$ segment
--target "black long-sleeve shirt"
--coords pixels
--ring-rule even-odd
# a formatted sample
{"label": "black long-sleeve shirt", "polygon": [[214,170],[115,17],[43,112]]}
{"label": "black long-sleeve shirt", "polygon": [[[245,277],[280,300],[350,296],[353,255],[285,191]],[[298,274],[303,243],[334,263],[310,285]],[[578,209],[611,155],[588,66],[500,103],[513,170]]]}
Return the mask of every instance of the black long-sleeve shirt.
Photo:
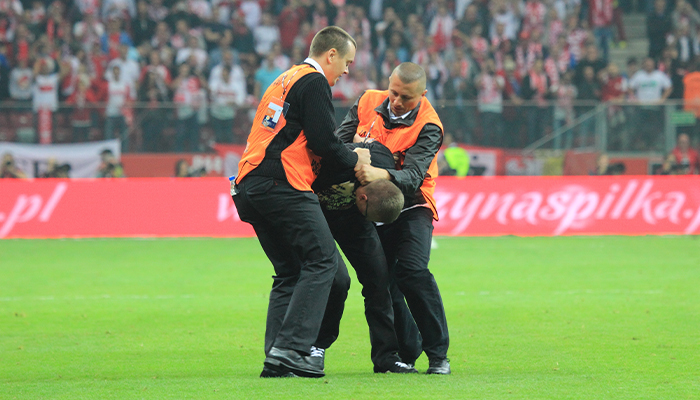
{"label": "black long-sleeve shirt", "polygon": [[[356,178],[354,168],[339,168],[335,165],[326,163],[323,159],[320,172],[312,187],[313,191],[318,195],[321,205],[328,210],[337,210],[350,208],[355,202],[355,191],[359,185],[359,183]],[[389,169],[393,169],[395,165],[393,155],[387,147],[376,141],[366,143],[349,143],[345,145],[350,149],[363,148],[370,150],[371,160],[371,165],[378,168]]]}
{"label": "black long-sleeve shirt", "polygon": [[332,96],[330,87],[326,79],[322,74],[312,73],[302,77],[290,88],[285,100],[290,105],[285,117],[286,124],[268,145],[264,159],[259,166],[248,174],[268,176],[278,179],[287,179],[281,160],[281,152],[294,142],[303,130],[307,140],[307,147],[327,163],[334,163],[340,168],[353,168],[358,160],[357,154],[348,149],[334,134],[336,127],[335,112],[331,100]]}
{"label": "black long-sleeve shirt", "polygon": [[[397,166],[401,169],[387,169],[392,181],[397,185],[404,195],[405,200],[404,208],[427,203],[420,190],[421,185],[426,177],[429,166],[436,155],[442,143],[442,131],[438,125],[428,123],[424,125],[417,138],[416,142],[406,152],[402,165]],[[394,129],[402,126],[412,126],[420,108],[420,102],[405,118],[391,119],[388,108],[389,100],[388,98],[374,109],[382,116],[385,129]],[[360,98],[358,99],[348,113],[336,132],[337,136],[345,143],[351,143],[357,131],[359,121],[357,110]]]}

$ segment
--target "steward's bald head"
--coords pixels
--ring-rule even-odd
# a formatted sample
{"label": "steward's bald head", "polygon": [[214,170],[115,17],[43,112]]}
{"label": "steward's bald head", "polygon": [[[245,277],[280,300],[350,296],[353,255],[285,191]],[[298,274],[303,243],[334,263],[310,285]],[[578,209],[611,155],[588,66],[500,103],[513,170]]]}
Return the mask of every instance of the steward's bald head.
{"label": "steward's bald head", "polygon": [[411,84],[414,82],[418,82],[416,88],[418,92],[423,92],[426,87],[426,75],[424,69],[419,65],[412,62],[404,62],[399,65],[393,70],[392,75],[396,76],[400,79],[402,83],[407,84]]}

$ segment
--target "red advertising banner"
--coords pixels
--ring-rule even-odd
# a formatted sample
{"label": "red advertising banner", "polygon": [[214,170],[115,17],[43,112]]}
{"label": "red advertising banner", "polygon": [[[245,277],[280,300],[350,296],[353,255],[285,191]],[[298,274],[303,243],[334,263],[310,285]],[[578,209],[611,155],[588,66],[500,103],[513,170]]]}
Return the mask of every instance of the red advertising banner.
{"label": "red advertising banner", "polygon": [[[440,219],[435,225],[435,235],[511,235],[534,236],[611,234],[637,235],[652,234],[700,234],[700,176],[620,177],[585,177],[470,177],[466,178],[440,177],[435,195]],[[155,237],[188,236],[236,237],[255,235],[252,228],[239,220],[229,193],[229,181],[225,178],[129,178],[125,179],[70,179],[0,180],[0,238],[95,237]]]}

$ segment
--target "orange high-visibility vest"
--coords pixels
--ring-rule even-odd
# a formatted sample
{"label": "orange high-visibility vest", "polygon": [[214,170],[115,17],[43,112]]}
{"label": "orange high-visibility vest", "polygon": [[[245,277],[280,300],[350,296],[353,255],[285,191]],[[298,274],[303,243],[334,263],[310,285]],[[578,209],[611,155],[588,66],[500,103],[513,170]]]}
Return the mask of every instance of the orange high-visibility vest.
{"label": "orange high-visibility vest", "polygon": [[700,72],[692,72],[685,75],[683,79],[684,87],[684,109],[694,113],[700,119]]}
{"label": "orange high-visibility vest", "polygon": [[[285,100],[292,86],[301,78],[310,73],[319,73],[313,66],[306,64],[302,64],[294,66],[277,78],[266,91],[259,104],[247,142],[246,148],[238,165],[237,184],[250,172],[256,168],[265,158],[267,148],[276,135],[282,130],[286,124],[285,115],[288,107]],[[302,129],[295,141],[281,152],[281,159],[287,179],[291,186],[300,191],[311,191],[311,185],[315,179],[320,165],[320,158],[307,147],[307,140]]]}
{"label": "orange high-visibility vest", "polygon": [[[393,129],[385,128],[382,116],[374,109],[388,98],[388,91],[367,90],[359,100],[357,112],[359,122],[357,129],[357,133],[364,137],[368,135],[388,147],[391,152],[404,154],[409,148],[415,144],[419,134],[425,125],[430,123],[436,125],[444,132],[442,124],[437,114],[427,98],[423,97],[420,102],[418,112],[414,122],[411,126],[400,125]],[[434,219],[439,220],[433,195],[435,190],[435,179],[438,175],[437,159],[434,155],[420,189],[429,207],[432,211]],[[399,161],[403,164],[403,157]]]}

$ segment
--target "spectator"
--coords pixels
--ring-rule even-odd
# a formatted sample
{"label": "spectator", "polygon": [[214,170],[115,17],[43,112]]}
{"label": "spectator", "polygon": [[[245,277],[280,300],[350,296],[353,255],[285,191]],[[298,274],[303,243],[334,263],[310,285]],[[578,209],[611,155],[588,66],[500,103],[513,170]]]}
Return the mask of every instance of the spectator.
{"label": "spectator", "polygon": [[667,35],[672,32],[672,20],[670,15],[666,10],[666,0],[654,0],[654,9],[647,17],[647,32],[649,43],[649,56],[653,59],[658,58],[666,45]]}
{"label": "spectator", "polygon": [[233,48],[240,54],[255,54],[255,41],[251,29],[244,23],[244,19],[242,13],[235,13],[232,21],[233,31]]}
{"label": "spectator", "polygon": [[238,3],[239,5],[239,10],[240,14],[244,17],[244,22],[247,27],[252,30],[260,24],[262,10],[259,2],[254,0],[243,0]]}
{"label": "spectator", "polygon": [[0,167],[0,178],[11,178],[22,179],[27,178],[26,174],[16,166],[14,158],[11,153],[5,153],[2,160],[2,164]]}
{"label": "spectator", "polygon": [[255,92],[254,94],[256,99],[261,99],[265,91],[274,80],[281,75],[284,71],[274,66],[274,54],[270,53],[269,52],[255,73]]}
{"label": "spectator", "polygon": [[460,47],[469,42],[469,39],[474,26],[479,25],[484,25],[484,22],[479,18],[478,9],[475,3],[472,3],[467,6],[464,14],[457,24],[455,29],[453,31],[453,37],[455,40],[455,47]]}
{"label": "spectator", "polygon": [[[353,70],[362,69],[367,77],[371,80],[375,81],[376,71],[375,59],[372,50],[369,46],[369,43],[361,36],[355,37],[357,45],[355,59],[353,65]],[[294,60],[294,62],[299,62],[302,60]]]}
{"label": "spectator", "polygon": [[607,63],[609,50],[609,44],[612,39],[613,5],[613,0],[589,0],[589,17],[590,25],[593,29],[594,36],[603,52],[603,58]]}
{"label": "spectator", "polygon": [[505,79],[496,73],[494,60],[485,60],[484,69],[476,78],[476,84],[478,92],[478,108],[480,115],[482,130],[483,145],[498,147],[504,147],[502,115],[503,109],[503,89],[505,85]]}
{"label": "spectator", "polygon": [[504,107],[503,115],[504,119],[504,131],[508,133],[503,137],[507,147],[515,147],[521,145],[520,133],[522,125],[521,115],[523,114],[522,101],[522,90],[521,82],[516,69],[516,65],[511,56],[506,56],[503,63],[503,70],[501,74],[504,78],[505,82],[504,91],[504,99],[509,101]]}
{"label": "spectator", "polygon": [[545,18],[547,11],[547,9],[544,3],[538,0],[526,0],[523,16],[522,31],[525,32],[532,32],[536,30],[543,31]]}
{"label": "spectator", "polygon": [[148,60],[148,64],[142,68],[140,73],[139,80],[139,86],[143,85],[143,82],[148,72],[152,72],[156,74],[155,76],[160,83],[166,86],[170,85],[172,78],[169,70],[163,63],[161,59],[159,51],[153,51],[149,53]]}
{"label": "spectator", "polygon": [[83,15],[83,20],[76,22],[73,28],[73,32],[74,38],[82,44],[83,49],[90,51],[95,43],[101,43],[101,39],[105,33],[105,27],[95,16],[94,11],[86,11]]}
{"label": "spectator", "polygon": [[245,82],[232,74],[232,67],[222,67],[220,76],[216,77],[212,75],[209,82],[210,92],[212,104],[211,109],[212,121],[217,143],[229,143],[233,142],[233,125],[237,109],[243,105],[247,94],[245,88]]}
{"label": "spectator", "polygon": [[231,62],[238,63],[234,48],[232,46],[233,36],[230,30],[227,30],[221,37],[217,47],[209,51],[208,60],[208,70],[210,70],[217,65],[221,63],[224,55],[224,53],[230,52],[232,56]]}
{"label": "spectator", "polygon": [[681,66],[678,57],[678,53],[675,46],[667,46],[664,50],[658,64],[658,69],[670,78],[672,85],[672,91],[668,98],[671,99],[681,99],[683,96],[683,77],[686,72],[685,68]]}
{"label": "spectator", "polygon": [[435,47],[438,51],[442,51],[446,49],[448,45],[451,41],[452,33],[455,27],[455,23],[453,17],[448,12],[447,5],[444,3],[440,3],[437,8],[437,13],[430,22],[428,33],[432,36]]}
{"label": "spectator", "polygon": [[456,58],[450,63],[449,77],[443,88],[443,99],[454,103],[462,112],[447,113],[444,115],[443,122],[448,129],[455,135],[460,142],[467,143],[473,143],[473,136],[475,124],[476,114],[473,106],[465,104],[469,101],[473,101],[476,97],[476,89],[472,83],[476,75],[475,63],[464,55],[463,57]]}
{"label": "spectator", "polygon": [[107,67],[107,71],[104,78],[108,81],[113,78],[112,75],[115,66],[118,66],[120,70],[121,76],[125,83],[130,87],[132,91],[130,95],[132,99],[136,98],[139,79],[141,74],[141,70],[138,63],[128,57],[130,48],[128,44],[123,43],[118,46],[118,57],[110,61]]}
{"label": "spectator", "polygon": [[[493,17],[490,24],[489,35],[492,39],[495,37],[506,38],[512,41],[516,40],[519,26],[519,22],[513,9],[512,4],[504,0],[497,0],[493,2]],[[502,33],[497,33],[499,24],[502,28]]]}
{"label": "spectator", "polygon": [[676,0],[675,8],[671,14],[672,25],[672,29],[676,31],[686,26],[690,32],[695,32],[700,24],[700,13],[694,9],[692,5],[685,0]]}
{"label": "spectator", "polygon": [[690,139],[688,134],[684,133],[680,133],[677,137],[677,142],[676,147],[672,150],[673,160],[677,169],[679,174],[696,174],[700,173],[700,156],[695,149],[690,148]]}
{"label": "spectator", "polygon": [[102,52],[106,53],[109,60],[111,60],[120,57],[120,45],[126,45],[130,47],[132,43],[131,39],[127,33],[122,30],[121,20],[115,17],[108,19],[106,32],[101,37]]}
{"label": "spectator", "polygon": [[527,74],[532,68],[536,60],[544,58],[544,50],[541,42],[539,41],[540,35],[539,33],[532,32],[532,39],[530,31],[523,31],[520,37],[520,41],[516,47],[515,52],[515,59],[519,73],[523,76]]}
{"label": "spectator", "polygon": [[150,41],[154,34],[157,25],[155,21],[151,19],[148,12],[149,10],[148,3],[144,0],[140,0],[137,4],[137,11],[136,18],[131,23],[131,28],[133,36],[133,41],[136,46],[140,46],[142,43]]}
{"label": "spectator", "polygon": [[143,135],[143,150],[147,152],[158,152],[162,132],[166,124],[166,109],[164,109],[163,104],[167,99],[167,85],[158,71],[154,69],[147,70],[139,89],[138,99],[143,105],[140,111],[140,125]]}
{"label": "spectator", "polygon": [[149,18],[158,23],[165,20],[169,12],[167,8],[163,4],[165,0],[148,0],[148,12]]}
{"label": "spectator", "polygon": [[205,21],[209,20],[212,16],[212,9],[211,2],[207,0],[187,0],[187,12],[194,17],[200,21]]}
{"label": "spectator", "polygon": [[395,31],[391,33],[389,42],[387,50],[392,49],[395,53],[397,58],[400,62],[404,62],[410,60],[410,51],[407,45],[402,32],[400,31]]}
{"label": "spectator", "polygon": [[220,10],[217,6],[212,9],[211,17],[204,21],[201,28],[202,28],[203,37],[206,45],[206,51],[211,52],[215,47],[220,45],[223,38],[227,37],[227,47],[230,46],[233,40],[233,35],[231,30],[230,23],[221,23],[219,16]]}
{"label": "spectator", "polygon": [[[610,63],[605,71],[601,76],[603,84],[602,89],[602,101],[612,103],[607,107],[608,113],[608,125],[610,128],[610,133],[615,134],[620,132],[620,127],[625,123],[626,119],[625,113],[621,105],[616,104],[624,101],[628,88],[628,83],[626,78],[620,74],[619,67],[614,63]],[[627,148],[627,144],[626,134],[621,137],[614,138],[619,140],[621,149]]]}
{"label": "spectator", "polygon": [[178,50],[176,58],[176,64],[181,64],[188,61],[192,56],[195,61],[195,71],[198,73],[203,73],[204,69],[207,64],[207,58],[208,56],[205,50],[200,47],[200,43],[198,38],[194,36],[189,36],[187,39],[187,47],[184,47]]}
{"label": "spectator", "polygon": [[[595,108],[596,103],[600,102],[601,98],[601,90],[600,85],[596,78],[594,67],[589,65],[584,68],[583,73],[583,79],[577,84],[577,99],[584,103],[577,107],[577,115],[580,117],[591,111]],[[595,136],[595,118],[590,116],[584,118],[579,127],[579,145],[584,147],[593,144],[593,140]]]}
{"label": "spectator", "polygon": [[103,0],[102,5],[102,19],[107,20],[111,18],[119,18],[127,21],[133,19],[136,15],[136,6],[134,0]]}
{"label": "spectator", "polygon": [[273,45],[270,51],[274,56],[274,60],[273,62],[275,67],[284,71],[288,69],[292,66],[290,58],[282,52],[280,43],[276,41]]}
{"label": "spectator", "polygon": [[635,121],[637,125],[635,131],[638,135],[635,141],[635,145],[637,149],[646,149],[660,145],[658,142],[662,137],[664,118],[664,111],[658,105],[669,97],[673,89],[670,79],[662,72],[655,68],[655,63],[653,59],[649,57],[643,61],[643,69],[636,72],[629,82],[629,90],[636,100],[643,105],[636,110]]}
{"label": "spectator", "polygon": [[700,48],[696,48],[694,44],[694,38],[690,36],[690,31],[687,25],[682,25],[676,32],[676,49],[678,56],[679,61],[685,65],[686,65],[698,54],[696,54]]}
{"label": "spectator", "polygon": [[106,121],[105,126],[104,138],[107,139],[119,138],[123,153],[129,148],[129,138],[126,109],[130,100],[132,91],[132,85],[123,74],[119,65],[114,65],[111,69],[111,73],[107,78],[108,83],[107,96],[107,102],[105,110]]}
{"label": "spectator", "polygon": [[471,54],[475,61],[481,65],[484,63],[487,58],[489,58],[490,54],[489,42],[482,35],[482,25],[475,25],[472,29],[472,33],[470,38],[469,45],[471,48]]}
{"label": "spectator", "polygon": [[527,136],[528,144],[534,143],[538,139],[543,136],[548,125],[549,115],[549,108],[547,102],[551,95],[551,83],[549,78],[544,72],[542,59],[536,59],[531,70],[523,79],[522,84],[522,98],[530,101],[526,108],[527,118]]}
{"label": "spectator", "polygon": [[587,31],[580,26],[579,20],[576,15],[570,15],[567,20],[567,42],[569,46],[569,49],[574,59],[575,63],[578,63],[582,58],[584,54],[585,44],[589,37],[588,31]]}
{"label": "spectator", "polygon": [[13,68],[10,74],[9,91],[11,99],[24,102],[32,100],[33,89],[32,84],[34,79],[33,70],[28,65],[28,58],[23,58],[19,60],[17,67]]}
{"label": "spectator", "polygon": [[266,11],[262,16],[261,24],[253,29],[253,35],[255,42],[255,50],[258,55],[263,56],[267,54],[271,50],[274,43],[280,41],[280,31],[274,20],[273,16]]}
{"label": "spectator", "polygon": [[175,140],[175,152],[183,152],[185,149],[185,141],[188,141],[188,149],[193,152],[199,151],[200,129],[198,117],[198,112],[202,104],[203,99],[201,89],[206,86],[206,82],[203,77],[195,72],[191,67],[189,63],[182,63],[178,69],[178,76],[172,83],[171,88],[175,92],[174,101],[177,105],[176,112],[177,122]]}
{"label": "spectator", "polygon": [[[289,0],[281,12],[278,18],[278,22],[279,32],[285,33],[279,38],[284,52],[290,53],[294,45],[294,40],[298,34],[302,23],[306,16],[304,8],[300,6],[300,0]],[[354,37],[357,41],[357,36]]]}
{"label": "spectator", "polygon": [[573,141],[572,128],[575,115],[573,105],[573,101],[577,98],[578,94],[576,87],[572,81],[573,71],[568,71],[561,76],[561,80],[556,88],[556,103],[554,113],[555,129],[559,129],[568,126],[563,133],[561,133],[554,138],[554,149],[562,149],[562,139],[564,139],[564,149],[570,149]]}
{"label": "spectator", "polygon": [[584,78],[584,72],[587,67],[592,67],[594,72],[594,76],[598,76],[599,72],[607,67],[607,63],[603,59],[599,57],[598,48],[593,44],[586,46],[586,51],[585,58],[581,60],[577,63],[575,71],[574,83],[578,86],[583,82]]}
{"label": "spectator", "polygon": [[35,63],[33,71],[34,79],[32,102],[32,106],[39,129],[40,136],[44,135],[48,135],[48,139],[40,140],[45,143],[50,142],[50,136],[53,129],[52,123],[53,119],[53,114],[58,108],[58,102],[59,82],[66,74],[66,70],[61,70],[59,73],[55,72],[56,68],[56,62],[50,58],[40,58]]}
{"label": "spectator", "polygon": [[423,66],[426,74],[428,92],[426,96],[431,102],[442,98],[444,85],[447,81],[449,77],[447,69],[443,62],[443,61],[438,52],[432,50],[429,54],[428,64]]}
{"label": "spectator", "polygon": [[111,150],[105,148],[100,154],[101,159],[101,163],[98,169],[96,176],[98,178],[120,178],[125,177],[123,166],[116,158]]}
{"label": "spectator", "polygon": [[545,42],[548,48],[552,48],[556,45],[558,41],[560,36],[564,35],[564,23],[560,18],[556,8],[550,8],[547,15],[546,26]]}
{"label": "spectator", "polygon": [[94,104],[98,102],[98,97],[91,88],[90,79],[86,74],[79,76],[76,90],[68,98],[66,103],[72,106],[71,118],[70,118],[73,129],[73,136],[72,138],[74,142],[87,142],[90,136],[90,131],[94,121],[93,114],[96,109]]}

